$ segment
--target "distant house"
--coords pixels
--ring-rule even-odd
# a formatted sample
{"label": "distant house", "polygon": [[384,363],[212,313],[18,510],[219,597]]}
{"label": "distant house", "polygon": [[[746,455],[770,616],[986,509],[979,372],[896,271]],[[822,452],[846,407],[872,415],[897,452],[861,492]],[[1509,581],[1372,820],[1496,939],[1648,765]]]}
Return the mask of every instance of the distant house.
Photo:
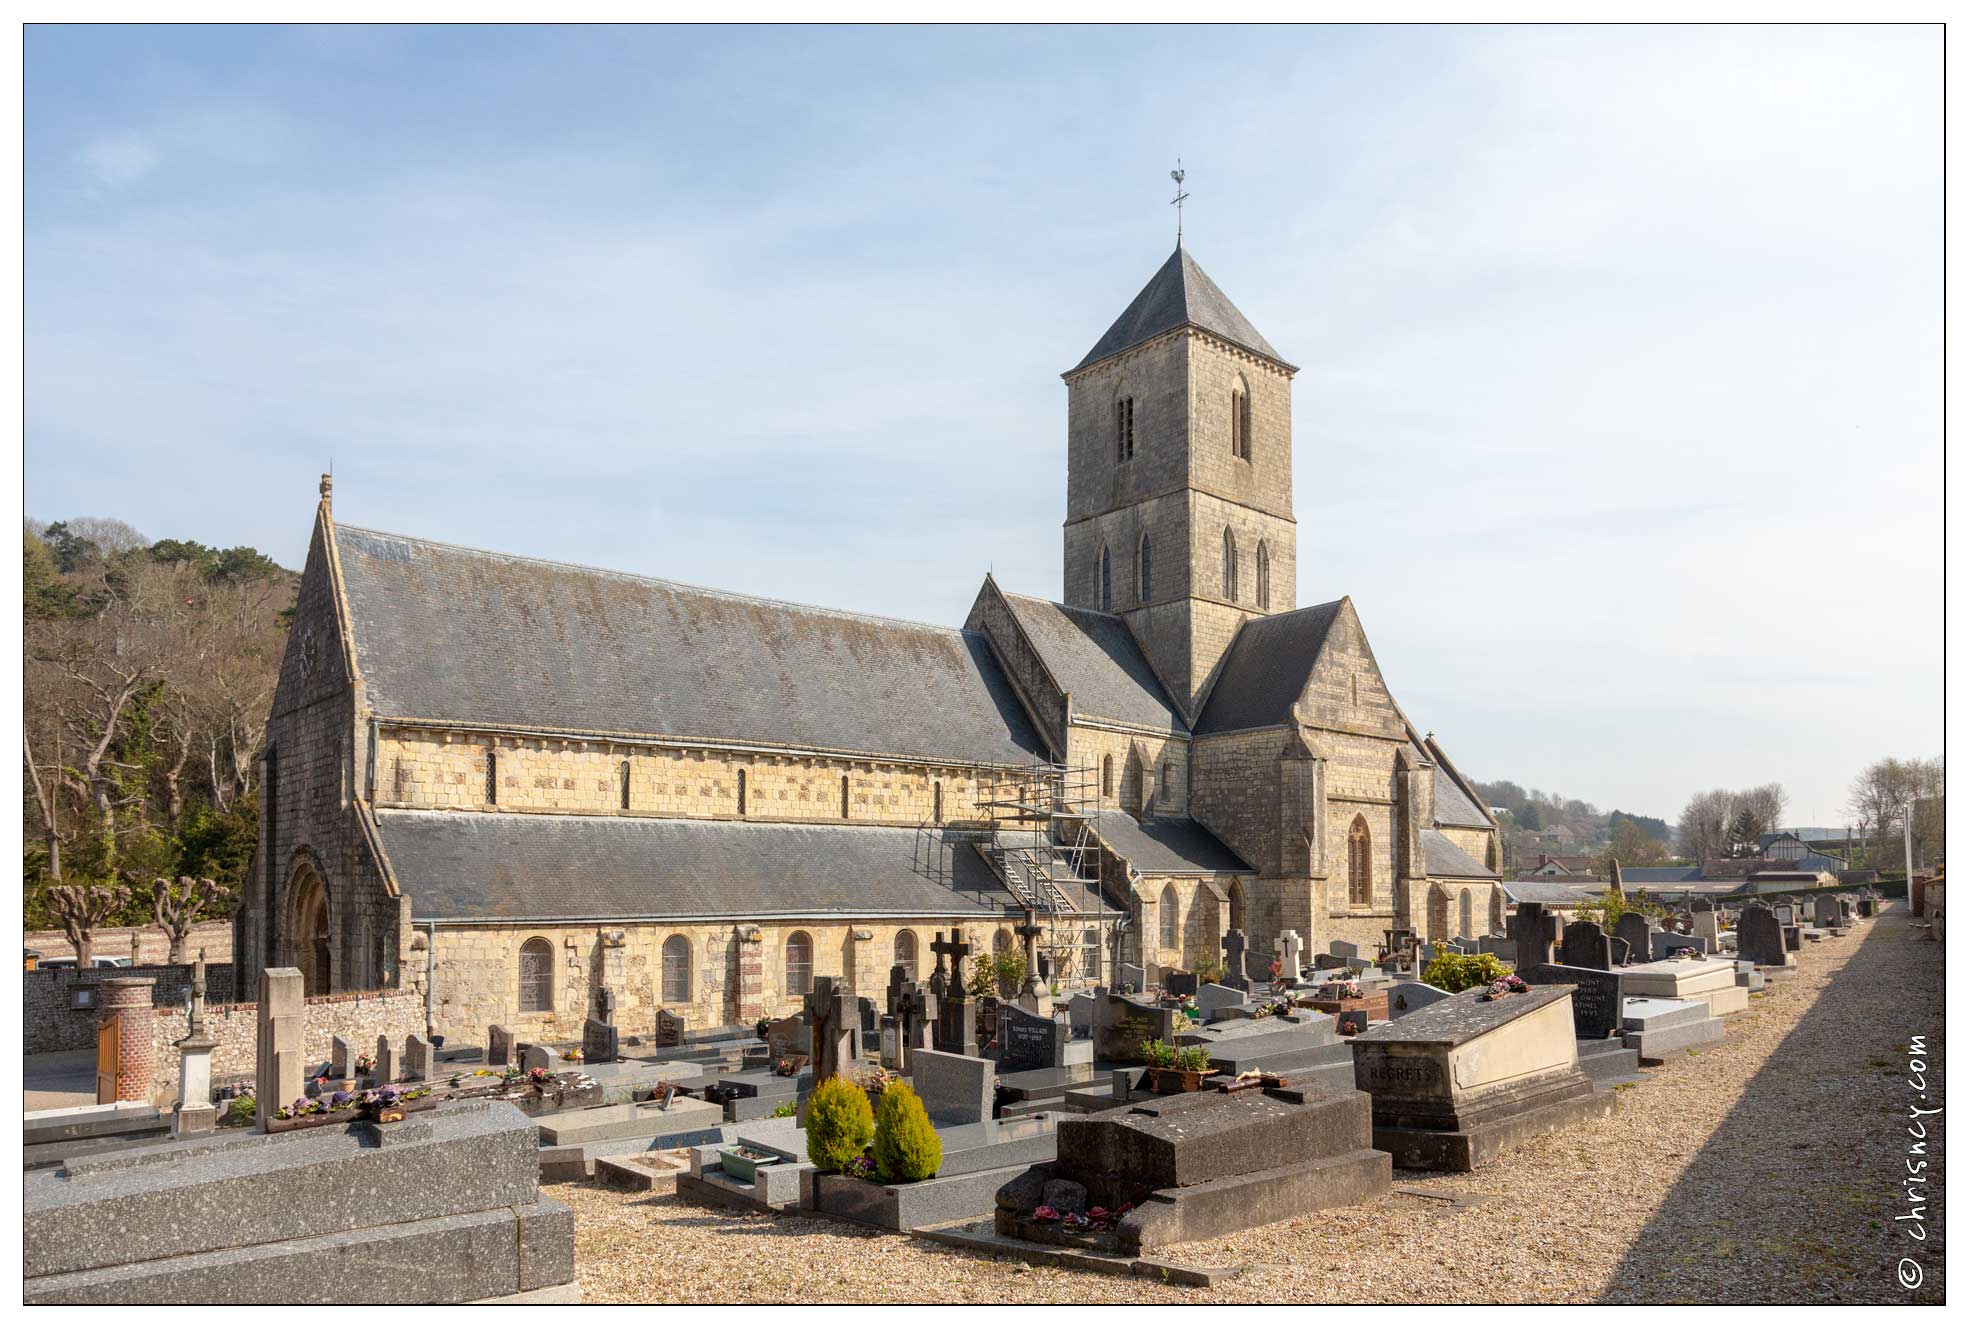
{"label": "distant house", "polygon": [[1605,880],[1557,880],[1542,877],[1503,882],[1501,888],[1511,906],[1523,903],[1535,903],[1564,918],[1570,918],[1583,906],[1605,893],[1611,883]]}
{"label": "distant house", "polygon": [[1532,877],[1582,878],[1590,877],[1592,872],[1590,855],[1553,855],[1540,852],[1533,855],[1519,855],[1517,870],[1520,879]]}
{"label": "distant house", "polygon": [[1787,831],[1760,836],[1759,846],[1763,861],[1800,869],[1839,872],[1849,867],[1846,857],[1815,848],[1796,833]]}
{"label": "distant house", "polygon": [[1623,864],[1621,870],[1623,882],[1628,885],[1652,886],[1659,884],[1689,882],[1702,880],[1703,868],[1691,865],[1644,867],[1628,867]]}

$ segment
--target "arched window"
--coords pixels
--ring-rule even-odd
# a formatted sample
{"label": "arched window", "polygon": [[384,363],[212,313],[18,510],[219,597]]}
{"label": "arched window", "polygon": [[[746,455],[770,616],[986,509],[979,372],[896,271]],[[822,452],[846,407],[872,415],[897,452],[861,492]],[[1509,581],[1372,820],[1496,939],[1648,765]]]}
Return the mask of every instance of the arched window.
{"label": "arched window", "polygon": [[1229,886],[1227,891],[1229,907],[1229,930],[1246,930],[1246,912],[1245,893],[1240,883],[1234,880]]}
{"label": "arched window", "polygon": [[943,794],[941,781],[933,782],[933,822],[940,825],[943,820]]}
{"label": "arched window", "polygon": [[1348,876],[1350,904],[1363,906],[1372,905],[1373,894],[1371,838],[1364,816],[1357,815],[1348,834]]}
{"label": "arched window", "polygon": [[497,755],[495,750],[489,748],[485,755],[485,802],[489,805],[497,803]]}
{"label": "arched window", "polygon": [[1159,904],[1160,944],[1164,950],[1179,950],[1181,942],[1178,898],[1173,885],[1165,885]]}
{"label": "arched window", "polygon": [[1459,935],[1468,938],[1472,936],[1473,923],[1472,896],[1470,889],[1466,888],[1461,891],[1460,900],[1460,924]]}
{"label": "arched window", "polygon": [[784,949],[785,967],[785,991],[788,996],[805,996],[812,988],[812,944],[809,935],[802,931],[796,931],[787,938]]}
{"label": "arched window", "polygon": [[1265,542],[1261,541],[1256,551],[1256,600],[1258,608],[1269,611],[1270,601],[1270,565],[1268,548]]}
{"label": "arched window", "polygon": [[691,1000],[692,966],[691,946],[688,938],[678,933],[665,940],[662,951],[662,1000],[667,1003],[687,1003]]}
{"label": "arched window", "polygon": [[1159,800],[1162,804],[1167,805],[1175,801],[1172,789],[1172,764],[1166,760],[1161,767],[1161,773],[1160,786],[1158,790]]}
{"label": "arched window", "polygon": [[1112,797],[1114,792],[1114,760],[1112,754],[1103,755],[1101,770],[1101,792],[1104,797]]}
{"label": "arched window", "polygon": [[622,810],[629,810],[631,805],[631,776],[632,772],[631,763],[625,759],[620,765],[620,806]]}
{"label": "arched window", "polygon": [[1115,399],[1116,459],[1118,463],[1133,457],[1135,451],[1133,398],[1129,397]]}
{"label": "arched window", "polygon": [[850,787],[849,776],[844,774],[841,778],[841,788],[840,792],[841,804],[841,817],[845,820],[850,818]]}
{"label": "arched window", "polygon": [[1009,930],[1001,928],[997,930],[993,937],[992,950],[994,956],[1009,951],[1013,948],[1013,937]]}
{"label": "arched window", "polygon": [[545,938],[532,938],[521,946],[519,958],[519,1008],[523,1013],[553,1012],[553,947]]}
{"label": "arched window", "polygon": [[1223,534],[1223,566],[1222,585],[1223,595],[1234,603],[1237,598],[1238,588],[1237,548],[1235,537],[1230,528],[1226,527]]}
{"label": "arched window", "polygon": [[1099,571],[1099,606],[1102,612],[1112,612],[1112,587],[1110,554],[1107,547],[1103,546],[1100,556]]}
{"label": "arched window", "polygon": [[737,814],[742,817],[747,814],[747,771],[743,768],[739,768],[736,773]]}
{"label": "arched window", "polygon": [[1231,401],[1231,449],[1233,457],[1250,460],[1250,421],[1249,394],[1242,382],[1232,388]]}
{"label": "arched window", "polygon": [[1149,602],[1152,592],[1151,548],[1148,535],[1144,532],[1139,545],[1138,576],[1139,585],[1138,603],[1145,604]]}
{"label": "arched window", "polygon": [[904,967],[906,980],[915,981],[917,974],[917,940],[913,931],[903,930],[897,933],[894,942],[893,963]]}

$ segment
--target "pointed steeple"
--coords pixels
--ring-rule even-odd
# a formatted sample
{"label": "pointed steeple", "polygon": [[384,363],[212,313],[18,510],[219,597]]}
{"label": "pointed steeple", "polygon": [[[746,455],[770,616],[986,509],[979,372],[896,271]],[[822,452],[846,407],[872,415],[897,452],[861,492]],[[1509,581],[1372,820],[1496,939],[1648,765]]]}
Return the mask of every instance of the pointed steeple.
{"label": "pointed steeple", "polygon": [[1179,246],[1078,365],[1062,377],[1070,377],[1091,366],[1180,326],[1194,326],[1290,369],[1297,369],[1287,363],[1201,268],[1185,247]]}

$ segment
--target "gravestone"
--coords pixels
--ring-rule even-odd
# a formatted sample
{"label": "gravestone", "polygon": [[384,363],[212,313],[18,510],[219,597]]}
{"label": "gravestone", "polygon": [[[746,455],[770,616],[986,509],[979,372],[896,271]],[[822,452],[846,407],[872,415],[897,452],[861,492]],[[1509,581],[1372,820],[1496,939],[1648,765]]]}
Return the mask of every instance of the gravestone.
{"label": "gravestone", "polygon": [[898,1034],[898,1067],[907,1074],[915,1052],[929,1048],[932,1020],[932,1001],[929,994],[913,983],[906,983],[899,997]]}
{"label": "gravestone", "polygon": [[1248,991],[1240,988],[1218,984],[1205,983],[1199,985],[1195,999],[1200,1020],[1209,1021],[1221,1010],[1245,1005],[1250,999]]}
{"label": "gravestone", "polygon": [[521,1056],[521,1069],[525,1072],[541,1070],[554,1075],[561,1073],[565,1066],[565,1062],[553,1048],[545,1044],[534,1044],[525,1048]]}
{"label": "gravestone", "polygon": [[1288,988],[1300,981],[1303,966],[1304,942],[1295,930],[1287,929],[1275,939],[1276,952],[1281,964],[1280,977]]}
{"label": "gravestone", "polygon": [[379,1035],[376,1046],[372,1076],[377,1085],[387,1085],[395,1082],[397,1074],[397,1063],[392,1040],[386,1035]]}
{"label": "gravestone", "polygon": [[1787,924],[1782,926],[1782,931],[1785,949],[1791,952],[1795,952],[1802,949],[1804,938],[1804,929],[1802,925],[1796,924]]}
{"label": "gravestone", "polygon": [[341,1035],[333,1035],[331,1039],[331,1052],[328,1069],[328,1077],[333,1080],[347,1080],[354,1077],[355,1055],[351,1046]]}
{"label": "gravestone", "polygon": [[1357,1036],[1352,1040],[1356,1086],[1373,1096],[1374,1147],[1392,1155],[1396,1166],[1416,1170],[1471,1171],[1531,1137],[1609,1113],[1613,1095],[1597,1092],[1580,1068],[1570,990],[1553,984],[1491,999],[1484,990],[1467,990]]}
{"label": "gravestone", "polygon": [[950,977],[945,993],[939,994],[934,1023],[933,1045],[937,1050],[956,1055],[975,1057],[978,1053],[977,1028],[978,1010],[965,993],[965,961],[974,948],[954,931],[947,941],[944,933],[939,932],[931,948],[938,957],[938,973],[942,975],[945,962],[950,964]]}
{"label": "gravestone", "polygon": [[256,1124],[262,1132],[275,1111],[302,1096],[305,1071],[302,1060],[305,1037],[304,978],[299,969],[288,967],[262,970],[258,989],[256,1068]]}
{"label": "gravestone", "polygon": [[655,1024],[655,1044],[659,1047],[674,1047],[683,1045],[687,1028],[687,1020],[683,1015],[668,1008],[661,1008],[657,1013]]}
{"label": "gravestone", "polygon": [[1057,1068],[1064,1065],[1068,1031],[1066,1024],[1053,1018],[1036,1015],[1016,1006],[1001,1006],[998,1020],[999,1066],[1001,1072]]}
{"label": "gravestone", "polygon": [[195,960],[189,1003],[187,1036],[175,1043],[180,1055],[179,1096],[174,1108],[172,1134],[177,1137],[204,1134],[217,1128],[217,1113],[212,1101],[211,1060],[218,1041],[208,1035],[205,1023],[206,967],[205,955],[202,949]]}
{"label": "gravestone", "polygon": [[430,1077],[431,1045],[425,1038],[413,1032],[406,1038],[403,1075],[406,1080],[427,1081]]}
{"label": "gravestone", "polygon": [[1720,915],[1712,909],[1699,909],[1693,915],[1693,936],[1701,939],[1706,943],[1707,951],[1712,953],[1720,949],[1721,928]]}
{"label": "gravestone", "polygon": [[1446,991],[1428,984],[1411,981],[1403,981],[1392,984],[1387,990],[1389,1019],[1397,1019],[1413,1011],[1421,1009],[1451,995]]}
{"label": "gravestone", "polygon": [[1527,977],[1527,981],[1536,982],[1530,975],[1539,968],[1553,962],[1553,949],[1559,939],[1560,920],[1539,904],[1527,902],[1517,905],[1510,927],[1518,971]]}
{"label": "gravestone", "polygon": [[1146,972],[1143,967],[1123,962],[1118,969],[1118,982],[1123,991],[1131,993],[1140,993],[1146,989]]}
{"label": "gravestone", "polygon": [[1754,903],[1745,908],[1737,921],[1736,934],[1738,959],[1756,964],[1783,966],[1789,961],[1782,927],[1772,909]]}
{"label": "gravestone", "polygon": [[1480,949],[1484,953],[1493,955],[1505,963],[1514,963],[1516,957],[1515,946],[1509,936],[1493,934],[1480,939]]}
{"label": "gravestone", "polygon": [[1653,943],[1651,939],[1653,932],[1644,916],[1638,913],[1630,911],[1620,914],[1616,922],[1614,935],[1627,943],[1629,961],[1644,962],[1653,958]]}
{"label": "gravestone", "polygon": [[1094,1056],[1097,1061],[1137,1062],[1142,1061],[1141,1044],[1150,1040],[1171,1041],[1174,1036],[1175,1010],[1110,992],[1096,997],[1093,1026]]}
{"label": "gravestone", "polygon": [[515,1056],[515,1040],[510,1030],[494,1023],[488,1027],[487,1050],[487,1064],[493,1067],[503,1067],[513,1063]]}
{"label": "gravestone", "polygon": [[1357,945],[1347,941],[1335,940],[1330,943],[1329,948],[1330,953],[1345,960],[1351,965],[1359,960],[1359,949]]}
{"label": "gravestone", "polygon": [[1584,1040],[1597,1040],[1617,1036],[1622,1029],[1623,981],[1620,971],[1548,965],[1541,969],[1536,982],[1543,985],[1568,984],[1573,986],[1572,1011],[1575,1037]]}
{"label": "gravestone", "polygon": [[1068,1000],[1068,1019],[1070,1034],[1076,1038],[1091,1037],[1096,997],[1090,992],[1076,992]]}
{"label": "gravestone", "polygon": [[1181,997],[1194,997],[1198,991],[1199,980],[1195,973],[1184,971],[1170,971],[1164,975],[1164,989],[1171,995]]}
{"label": "gravestone", "polygon": [[1246,966],[1247,938],[1242,930],[1230,929],[1222,940],[1226,985],[1248,988],[1249,979]]}
{"label": "gravestone", "polygon": [[584,1064],[612,1063],[619,1060],[619,1034],[614,1024],[593,1018],[584,1021],[583,1029],[582,1052]]}
{"label": "gravestone", "polygon": [[1798,923],[1797,911],[1789,904],[1780,904],[1773,907],[1772,911],[1779,924],[1783,926],[1792,926]]}
{"label": "gravestone", "polygon": [[809,1028],[814,1083],[818,1085],[839,1075],[853,1063],[856,1013],[851,995],[836,988],[840,981],[831,975],[814,979],[813,988],[804,998],[803,1017]]}
{"label": "gravestone", "polygon": [[766,1027],[765,1039],[770,1054],[775,1060],[795,1055],[810,1053],[811,1047],[808,1026],[803,1015],[797,1014],[770,1021]]}
{"label": "gravestone", "polygon": [[1610,969],[1614,962],[1611,940],[1598,924],[1582,919],[1569,924],[1564,928],[1561,940],[1561,962],[1569,966],[1585,968]]}
{"label": "gravestone", "polygon": [[1842,919],[1839,902],[1832,896],[1822,894],[1814,898],[1813,907],[1814,926],[1824,929],[1828,929],[1841,926]]}
{"label": "gravestone", "polygon": [[892,1017],[900,1016],[902,992],[911,982],[906,966],[898,963],[891,966],[886,993],[885,1013]]}
{"label": "gravestone", "polygon": [[991,1120],[993,1116],[995,1066],[988,1060],[926,1049],[915,1055],[911,1070],[911,1083],[932,1122],[941,1125],[959,1125]]}
{"label": "gravestone", "polygon": [[878,1026],[877,1011],[872,998],[857,996],[856,1001],[860,1021],[861,1045],[865,1047],[875,1044]]}

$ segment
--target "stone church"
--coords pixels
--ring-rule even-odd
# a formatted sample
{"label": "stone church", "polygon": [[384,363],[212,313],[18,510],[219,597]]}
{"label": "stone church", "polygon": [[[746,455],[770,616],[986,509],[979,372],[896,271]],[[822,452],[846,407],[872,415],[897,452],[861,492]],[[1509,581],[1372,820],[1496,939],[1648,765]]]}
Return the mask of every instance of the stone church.
{"label": "stone church", "polygon": [[237,924],[241,959],[302,968],[310,993],[421,990],[434,1031],[465,1039],[498,1021],[528,1039],[576,1039],[602,985],[613,989],[624,1033],[647,1033],[661,1007],[698,1025],[784,1015],[821,973],[877,996],[895,963],[927,978],[936,933],[964,933],[980,953],[1021,947],[1027,926],[1052,977],[1106,981],[1123,962],[1158,971],[1209,964],[1234,926],[1262,953],[1288,928],[1317,950],[1338,939],[1371,946],[1392,926],[1440,939],[1501,924],[1498,827],[1432,735],[1417,732],[1387,689],[1353,602],[1344,596],[1301,607],[1292,498],[1291,365],[1180,247],[1069,372],[1064,584],[1059,601],[1009,592],[987,575],[962,628],[803,606],[337,524],[325,479],[264,749],[262,840]]}

